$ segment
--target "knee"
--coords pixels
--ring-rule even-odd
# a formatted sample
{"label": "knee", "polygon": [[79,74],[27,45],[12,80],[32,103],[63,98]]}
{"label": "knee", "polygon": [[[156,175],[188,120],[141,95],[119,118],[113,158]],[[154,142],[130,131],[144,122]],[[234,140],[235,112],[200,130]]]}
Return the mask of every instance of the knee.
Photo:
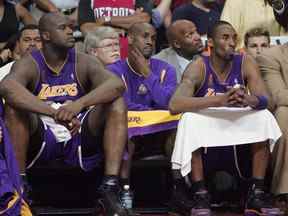
{"label": "knee", "polygon": [[261,150],[262,150],[266,149],[264,150],[269,151],[269,145],[268,141],[262,141],[264,142],[253,143],[252,146],[252,152],[255,153]]}
{"label": "knee", "polygon": [[123,98],[121,97],[112,102],[110,109],[111,112],[116,115],[120,117],[121,116],[125,116],[126,119],[127,115],[127,106]]}
{"label": "knee", "polygon": [[22,116],[20,112],[12,107],[7,105],[5,105],[5,108],[4,115],[6,123],[8,121],[20,119],[24,118],[23,114]]}

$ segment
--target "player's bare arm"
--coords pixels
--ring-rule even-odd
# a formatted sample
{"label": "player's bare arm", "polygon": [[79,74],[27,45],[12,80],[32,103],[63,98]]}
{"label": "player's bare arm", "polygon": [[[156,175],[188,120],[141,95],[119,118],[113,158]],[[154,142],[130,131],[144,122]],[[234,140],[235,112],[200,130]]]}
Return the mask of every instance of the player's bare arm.
{"label": "player's bare arm", "polygon": [[87,66],[86,70],[87,75],[87,79],[91,81],[90,86],[89,93],[83,97],[78,100],[86,107],[99,104],[108,103],[112,101],[123,94],[125,87],[123,81],[115,75],[110,72],[111,71],[106,70],[104,66],[99,60],[94,58],[89,55],[90,59],[83,55],[82,54],[82,58],[85,58]]}
{"label": "player's bare arm", "polygon": [[82,86],[87,92],[87,94],[79,99],[66,105],[61,107],[57,110],[56,119],[63,121],[70,121],[83,109],[95,105],[107,103],[111,102],[122,95],[125,89],[123,82],[117,77],[113,74],[104,68],[103,64],[98,60],[93,57],[89,56],[85,54],[78,54],[78,58],[81,63],[77,69],[78,73],[77,74],[80,82]]}
{"label": "player's bare arm", "polygon": [[194,97],[194,95],[200,87],[205,75],[203,62],[200,57],[198,60],[188,66],[184,72],[182,80],[176,91],[172,97],[169,104],[169,109],[171,113],[190,112],[211,107],[228,106],[230,105],[231,101],[230,97],[234,94],[236,90],[234,89],[229,90],[228,92],[222,95],[210,97]]}
{"label": "player's bare arm", "polygon": [[0,95],[5,98],[5,101],[15,108],[27,111],[41,114],[49,116],[54,116],[56,110],[52,108],[47,104],[39,99],[30,92],[32,92],[39,77],[37,72],[37,68],[30,56],[27,56],[16,62],[15,62],[10,72],[4,79],[0,84]]}

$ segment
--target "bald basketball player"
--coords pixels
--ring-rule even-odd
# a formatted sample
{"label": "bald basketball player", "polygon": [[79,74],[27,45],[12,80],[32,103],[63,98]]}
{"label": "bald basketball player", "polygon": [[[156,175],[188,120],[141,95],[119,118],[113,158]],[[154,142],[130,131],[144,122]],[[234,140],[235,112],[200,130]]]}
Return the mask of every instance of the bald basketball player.
{"label": "bald basketball player", "polygon": [[105,69],[99,61],[92,57],[78,52],[73,48],[75,42],[69,19],[58,13],[48,13],[41,18],[39,22],[41,36],[43,43],[43,48],[39,51],[34,51],[14,64],[10,73],[0,84],[0,94],[4,97],[7,104],[6,121],[16,153],[22,176],[26,169],[45,161],[63,158],[64,162],[73,166],[79,166],[84,170],[91,170],[104,158],[105,165],[103,181],[99,189],[100,196],[107,215],[114,215],[125,216],[129,214],[121,205],[118,196],[118,177],[123,151],[127,138],[127,113],[125,104],[121,96],[124,90],[124,86],[121,80]]}

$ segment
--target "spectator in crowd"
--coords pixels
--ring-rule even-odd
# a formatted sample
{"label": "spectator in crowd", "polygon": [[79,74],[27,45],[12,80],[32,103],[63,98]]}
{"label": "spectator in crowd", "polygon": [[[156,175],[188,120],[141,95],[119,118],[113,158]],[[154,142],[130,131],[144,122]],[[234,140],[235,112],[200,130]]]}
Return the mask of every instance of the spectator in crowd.
{"label": "spectator in crowd", "polygon": [[111,27],[105,26],[100,26],[102,27],[98,27],[95,31],[89,32],[88,33],[85,38],[84,43],[84,49],[87,54],[96,56],[104,65],[108,65],[113,63],[120,59],[120,53],[119,36],[117,32]]}
{"label": "spectator in crowd", "polygon": [[167,16],[169,16],[171,17],[170,7],[172,2],[172,0],[160,0],[157,5],[155,5],[153,10],[152,11],[152,23],[155,28],[158,28],[164,23],[167,27],[170,23],[168,19],[167,21]]}
{"label": "spectator in crowd", "polygon": [[[128,107],[128,113],[131,111],[148,111],[167,110],[168,102],[176,87],[176,78],[175,69],[166,62],[152,58],[151,57],[155,48],[156,32],[153,26],[147,23],[136,23],[130,28],[128,32],[129,50],[127,59],[118,61],[113,64],[108,66],[109,69],[123,80],[126,86],[126,92],[123,94]],[[157,132],[150,128],[149,133],[145,133],[145,136],[135,136],[130,139],[128,143],[129,154],[128,159],[123,161],[121,171],[122,185],[129,184],[130,173],[130,169],[135,146],[137,147],[139,143],[145,144],[147,148],[150,148],[146,145],[152,142],[157,143],[158,141],[162,144],[171,145],[174,143],[174,135],[173,130],[177,127],[176,123],[172,128],[163,125],[160,131],[158,126]]]}
{"label": "spectator in crowd", "polygon": [[285,206],[286,214],[288,209],[288,187],[287,183],[288,177],[288,165],[287,161],[288,153],[288,127],[287,123],[288,119],[288,90],[287,92],[288,86],[287,87],[288,79],[288,66],[287,62],[288,50],[287,44],[283,44],[285,45],[274,46],[267,50],[263,51],[261,55],[256,58],[265,81],[268,88],[271,93],[276,105],[276,109],[274,113],[283,134],[279,141],[279,142],[273,153],[273,168],[272,191],[275,195],[279,195],[279,199],[285,201]]}
{"label": "spectator in crowd", "polygon": [[181,81],[182,75],[185,69],[188,64],[199,56],[203,50],[203,45],[200,36],[197,31],[196,26],[191,21],[185,20],[177,20],[168,27],[167,32],[167,36],[170,46],[170,47],[163,50],[153,57],[163,60],[174,66],[176,70],[177,80],[179,82]]}
{"label": "spectator in crowd", "polygon": [[145,2],[140,0],[136,1],[119,2],[111,0],[109,1],[105,0],[101,1],[97,0],[80,0],[78,9],[79,11],[78,18],[80,29],[85,35],[87,32],[95,30],[99,26],[104,25],[113,27],[118,29],[120,35],[121,55],[123,58],[127,56],[127,49],[128,43],[126,35],[126,31],[133,23],[142,22],[150,22],[151,16],[152,5],[148,4],[150,1]]}
{"label": "spectator in crowd", "polygon": [[287,9],[288,1],[286,0],[268,0],[268,2],[271,6],[273,9],[275,17],[278,23],[287,31],[288,29],[288,7]]}
{"label": "spectator in crowd", "polygon": [[18,32],[20,20],[24,25],[31,24],[36,24],[36,22],[27,10],[20,3],[14,4],[7,0],[0,0],[0,15],[1,19],[0,24],[0,50],[3,48],[10,37]]}
{"label": "spectator in crowd", "polygon": [[[181,7],[179,6],[186,4],[191,0],[174,0],[172,1],[171,10],[174,11],[177,7]],[[156,1],[158,0],[154,0]]]}
{"label": "spectator in crowd", "polygon": [[[273,104],[266,89],[257,65],[252,57],[240,55],[235,53],[237,34],[231,24],[220,20],[207,35],[211,49],[211,56],[203,56],[188,66],[184,73],[183,78],[175,93],[170,100],[169,106],[171,113],[184,113],[178,125],[177,136],[172,156],[172,167],[176,183],[176,190],[185,190],[185,183],[182,176],[186,176],[189,172],[191,177],[194,205],[192,209],[179,208],[173,210],[184,215],[191,211],[193,215],[211,215],[209,195],[205,185],[204,174],[211,169],[227,169],[232,162],[225,161],[226,157],[222,155],[223,161],[218,158],[209,164],[209,153],[217,146],[228,147],[229,145],[250,144],[252,152],[252,178],[245,209],[246,214],[280,215],[280,211],[271,205],[272,200],[268,200],[264,188],[264,179],[269,157],[269,149],[267,141],[271,139],[275,142],[282,135],[274,117],[266,108],[272,108]],[[219,112],[219,107],[232,107],[240,109],[249,106],[256,111],[249,111],[231,112],[234,108],[224,108]],[[174,192],[174,206],[181,206],[183,202]],[[248,129],[247,126],[257,122],[257,128]],[[248,87],[250,94],[244,89],[244,85]],[[218,107],[213,113],[212,107]],[[250,130],[254,133],[246,133]]]}
{"label": "spectator in crowd", "polygon": [[244,38],[245,51],[255,58],[259,55],[266,49],[270,47],[270,32],[263,28],[256,28],[258,27],[251,29],[247,32],[245,33]]}
{"label": "spectator in crowd", "polygon": [[109,215],[127,216],[126,210],[121,206],[118,196],[118,175],[121,163],[123,151],[127,138],[127,114],[125,104],[121,97],[124,87],[122,81],[113,74],[108,72],[97,59],[86,54],[76,52],[74,48],[74,40],[68,19],[59,13],[48,13],[43,16],[39,22],[41,36],[43,45],[42,49],[22,58],[14,64],[10,72],[0,84],[0,93],[4,98],[7,104],[5,118],[20,167],[21,176],[25,177],[25,170],[35,164],[56,159],[61,155],[66,163],[75,166],[79,166],[84,170],[90,170],[97,166],[102,157],[101,145],[103,136],[103,146],[105,163],[103,180],[99,189],[99,193],[104,204],[105,212]]}
{"label": "spectator in crowd", "polygon": [[242,48],[244,44],[244,34],[249,30],[255,27],[261,27],[265,28],[269,31],[271,36],[280,36],[286,34],[283,28],[279,25],[275,19],[273,12],[273,8],[268,4],[268,0],[226,0],[223,11],[221,15],[221,20],[224,20],[232,24],[238,34],[238,48]]}
{"label": "spectator in crowd", "polygon": [[172,22],[173,22],[180,19],[184,19],[189,20],[195,24],[198,32],[201,36],[207,34],[209,28],[210,28],[218,21],[220,17],[220,12],[213,6],[216,4],[216,0],[207,1],[205,0],[193,0],[188,4],[183,5],[178,8],[175,9],[172,15]]}
{"label": "spectator in crowd", "polygon": [[17,36],[17,40],[15,46],[15,47],[12,51],[12,52],[11,56],[14,61],[12,61],[4,66],[0,68],[0,80],[1,80],[9,73],[11,68],[15,61],[16,60],[18,60],[25,55],[32,52],[35,49],[40,49],[42,46],[41,38],[40,37],[39,30],[37,25],[27,25],[22,28],[19,32]]}
{"label": "spectator in crowd", "polygon": [[[155,0],[153,1],[154,5],[154,9],[155,8],[159,9],[155,11],[160,11],[161,7],[163,12],[161,13],[159,12],[161,18],[161,22],[158,24],[162,24],[156,28],[157,34],[156,47],[155,52],[157,53],[162,50],[162,49],[167,48],[168,44],[166,36],[166,30],[171,23],[172,19],[172,15],[171,11],[172,5],[174,1],[173,0],[169,2],[169,3],[163,0]],[[170,5],[170,9],[169,7],[166,7]]]}

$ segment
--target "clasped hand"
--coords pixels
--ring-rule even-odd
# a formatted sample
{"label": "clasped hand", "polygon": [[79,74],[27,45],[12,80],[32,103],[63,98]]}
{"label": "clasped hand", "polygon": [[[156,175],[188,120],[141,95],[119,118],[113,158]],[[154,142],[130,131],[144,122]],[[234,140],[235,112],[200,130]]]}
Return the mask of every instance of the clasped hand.
{"label": "clasped hand", "polygon": [[235,107],[242,107],[253,106],[258,103],[258,98],[252,95],[249,95],[245,89],[246,88],[236,88],[230,87],[227,92],[222,95],[218,96],[220,97],[220,106]]}
{"label": "clasped hand", "polygon": [[54,120],[58,123],[63,125],[70,130],[71,134],[74,135],[76,134],[79,129],[81,125],[81,123],[77,116],[81,111],[83,108],[83,107],[79,102],[75,101],[74,102],[70,101],[68,102],[67,102],[62,106],[57,109],[54,115]]}

